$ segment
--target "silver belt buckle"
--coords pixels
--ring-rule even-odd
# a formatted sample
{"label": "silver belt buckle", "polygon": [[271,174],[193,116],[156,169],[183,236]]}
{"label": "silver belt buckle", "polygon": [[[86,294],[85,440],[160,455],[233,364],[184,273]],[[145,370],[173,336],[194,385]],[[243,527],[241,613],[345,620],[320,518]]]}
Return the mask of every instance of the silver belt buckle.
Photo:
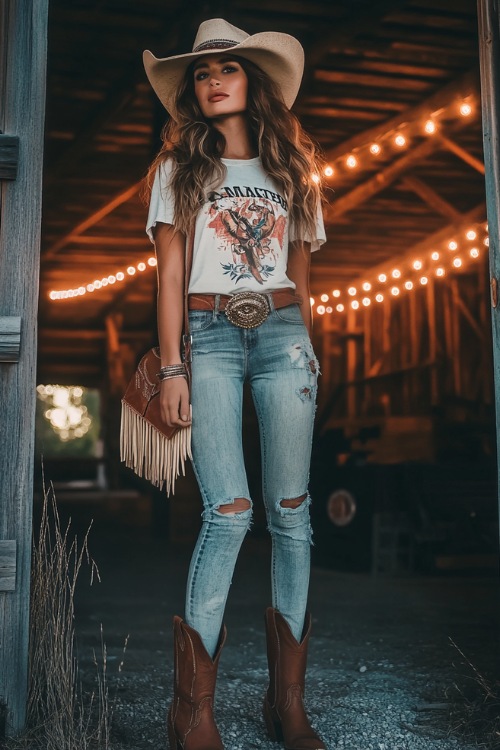
{"label": "silver belt buckle", "polygon": [[266,296],[262,294],[254,292],[240,292],[231,296],[231,298],[227,303],[224,311],[228,319],[233,325],[244,328],[249,329],[257,327],[262,324],[269,314],[270,310],[268,301]]}

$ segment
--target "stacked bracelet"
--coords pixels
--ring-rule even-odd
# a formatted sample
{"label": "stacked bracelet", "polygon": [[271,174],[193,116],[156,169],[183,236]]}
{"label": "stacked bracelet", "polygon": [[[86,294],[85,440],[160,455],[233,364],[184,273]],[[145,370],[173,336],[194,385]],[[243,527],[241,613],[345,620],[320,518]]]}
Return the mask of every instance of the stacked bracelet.
{"label": "stacked bracelet", "polygon": [[173,378],[179,377],[183,377],[187,378],[187,373],[185,363],[181,363],[179,364],[169,365],[161,367],[157,375],[160,381]]}

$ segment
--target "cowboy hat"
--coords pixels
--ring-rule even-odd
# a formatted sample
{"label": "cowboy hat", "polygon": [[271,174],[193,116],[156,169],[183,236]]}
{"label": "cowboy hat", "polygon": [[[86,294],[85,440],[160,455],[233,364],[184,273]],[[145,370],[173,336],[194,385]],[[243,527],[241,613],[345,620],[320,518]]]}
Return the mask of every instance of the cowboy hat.
{"label": "cowboy hat", "polygon": [[220,54],[222,50],[228,50],[258,65],[279,86],[286,106],[291,107],[297,95],[302,77],[304,64],[304,51],[298,40],[288,34],[277,32],[264,32],[251,35],[219,18],[205,21],[200,25],[195,39],[192,52],[165,58],[156,58],[148,49],[143,52],[143,62],[149,81],[167,111],[175,118],[176,110],[176,92],[190,63],[196,58],[209,54]]}

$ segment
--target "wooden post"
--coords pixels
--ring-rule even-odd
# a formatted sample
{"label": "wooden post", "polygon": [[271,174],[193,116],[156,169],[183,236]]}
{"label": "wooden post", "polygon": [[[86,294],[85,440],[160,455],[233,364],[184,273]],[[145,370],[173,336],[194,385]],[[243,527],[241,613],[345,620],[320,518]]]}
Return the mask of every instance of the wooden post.
{"label": "wooden post", "polygon": [[[482,112],[483,124],[483,142],[485,162],[485,173],[489,242],[490,273],[493,293],[498,285],[500,278],[500,165],[498,156],[500,152],[500,22],[498,1],[494,0],[478,0],[478,8]],[[500,308],[497,294],[492,293],[492,302],[497,302],[492,308],[492,325],[497,437],[497,464],[500,468],[500,380]]]}
{"label": "wooden post", "polygon": [[10,181],[0,181],[0,316],[4,318],[21,318],[21,340],[18,363],[0,362],[0,421],[3,439],[0,444],[0,555],[4,571],[0,578],[0,703],[4,706],[7,736],[17,734],[24,727],[26,706],[33,485],[37,301],[38,303],[43,139],[46,72],[47,18],[48,0],[2,0],[0,13],[0,130],[19,140],[19,157],[16,176],[10,171]]}

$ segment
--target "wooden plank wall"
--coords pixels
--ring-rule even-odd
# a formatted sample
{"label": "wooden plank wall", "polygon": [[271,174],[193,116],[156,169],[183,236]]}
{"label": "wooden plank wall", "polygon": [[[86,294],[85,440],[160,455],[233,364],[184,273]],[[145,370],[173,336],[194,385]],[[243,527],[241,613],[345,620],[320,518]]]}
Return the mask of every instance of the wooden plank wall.
{"label": "wooden plank wall", "polygon": [[16,180],[0,181],[0,317],[21,317],[21,342],[19,362],[0,363],[0,421],[3,439],[0,445],[0,540],[5,575],[0,576],[0,701],[6,708],[6,733],[13,736],[24,727],[26,703],[33,484],[33,470],[37,317],[41,212],[41,193],[46,70],[48,0],[4,0],[0,7],[0,128],[5,134],[19,138],[19,160]]}

